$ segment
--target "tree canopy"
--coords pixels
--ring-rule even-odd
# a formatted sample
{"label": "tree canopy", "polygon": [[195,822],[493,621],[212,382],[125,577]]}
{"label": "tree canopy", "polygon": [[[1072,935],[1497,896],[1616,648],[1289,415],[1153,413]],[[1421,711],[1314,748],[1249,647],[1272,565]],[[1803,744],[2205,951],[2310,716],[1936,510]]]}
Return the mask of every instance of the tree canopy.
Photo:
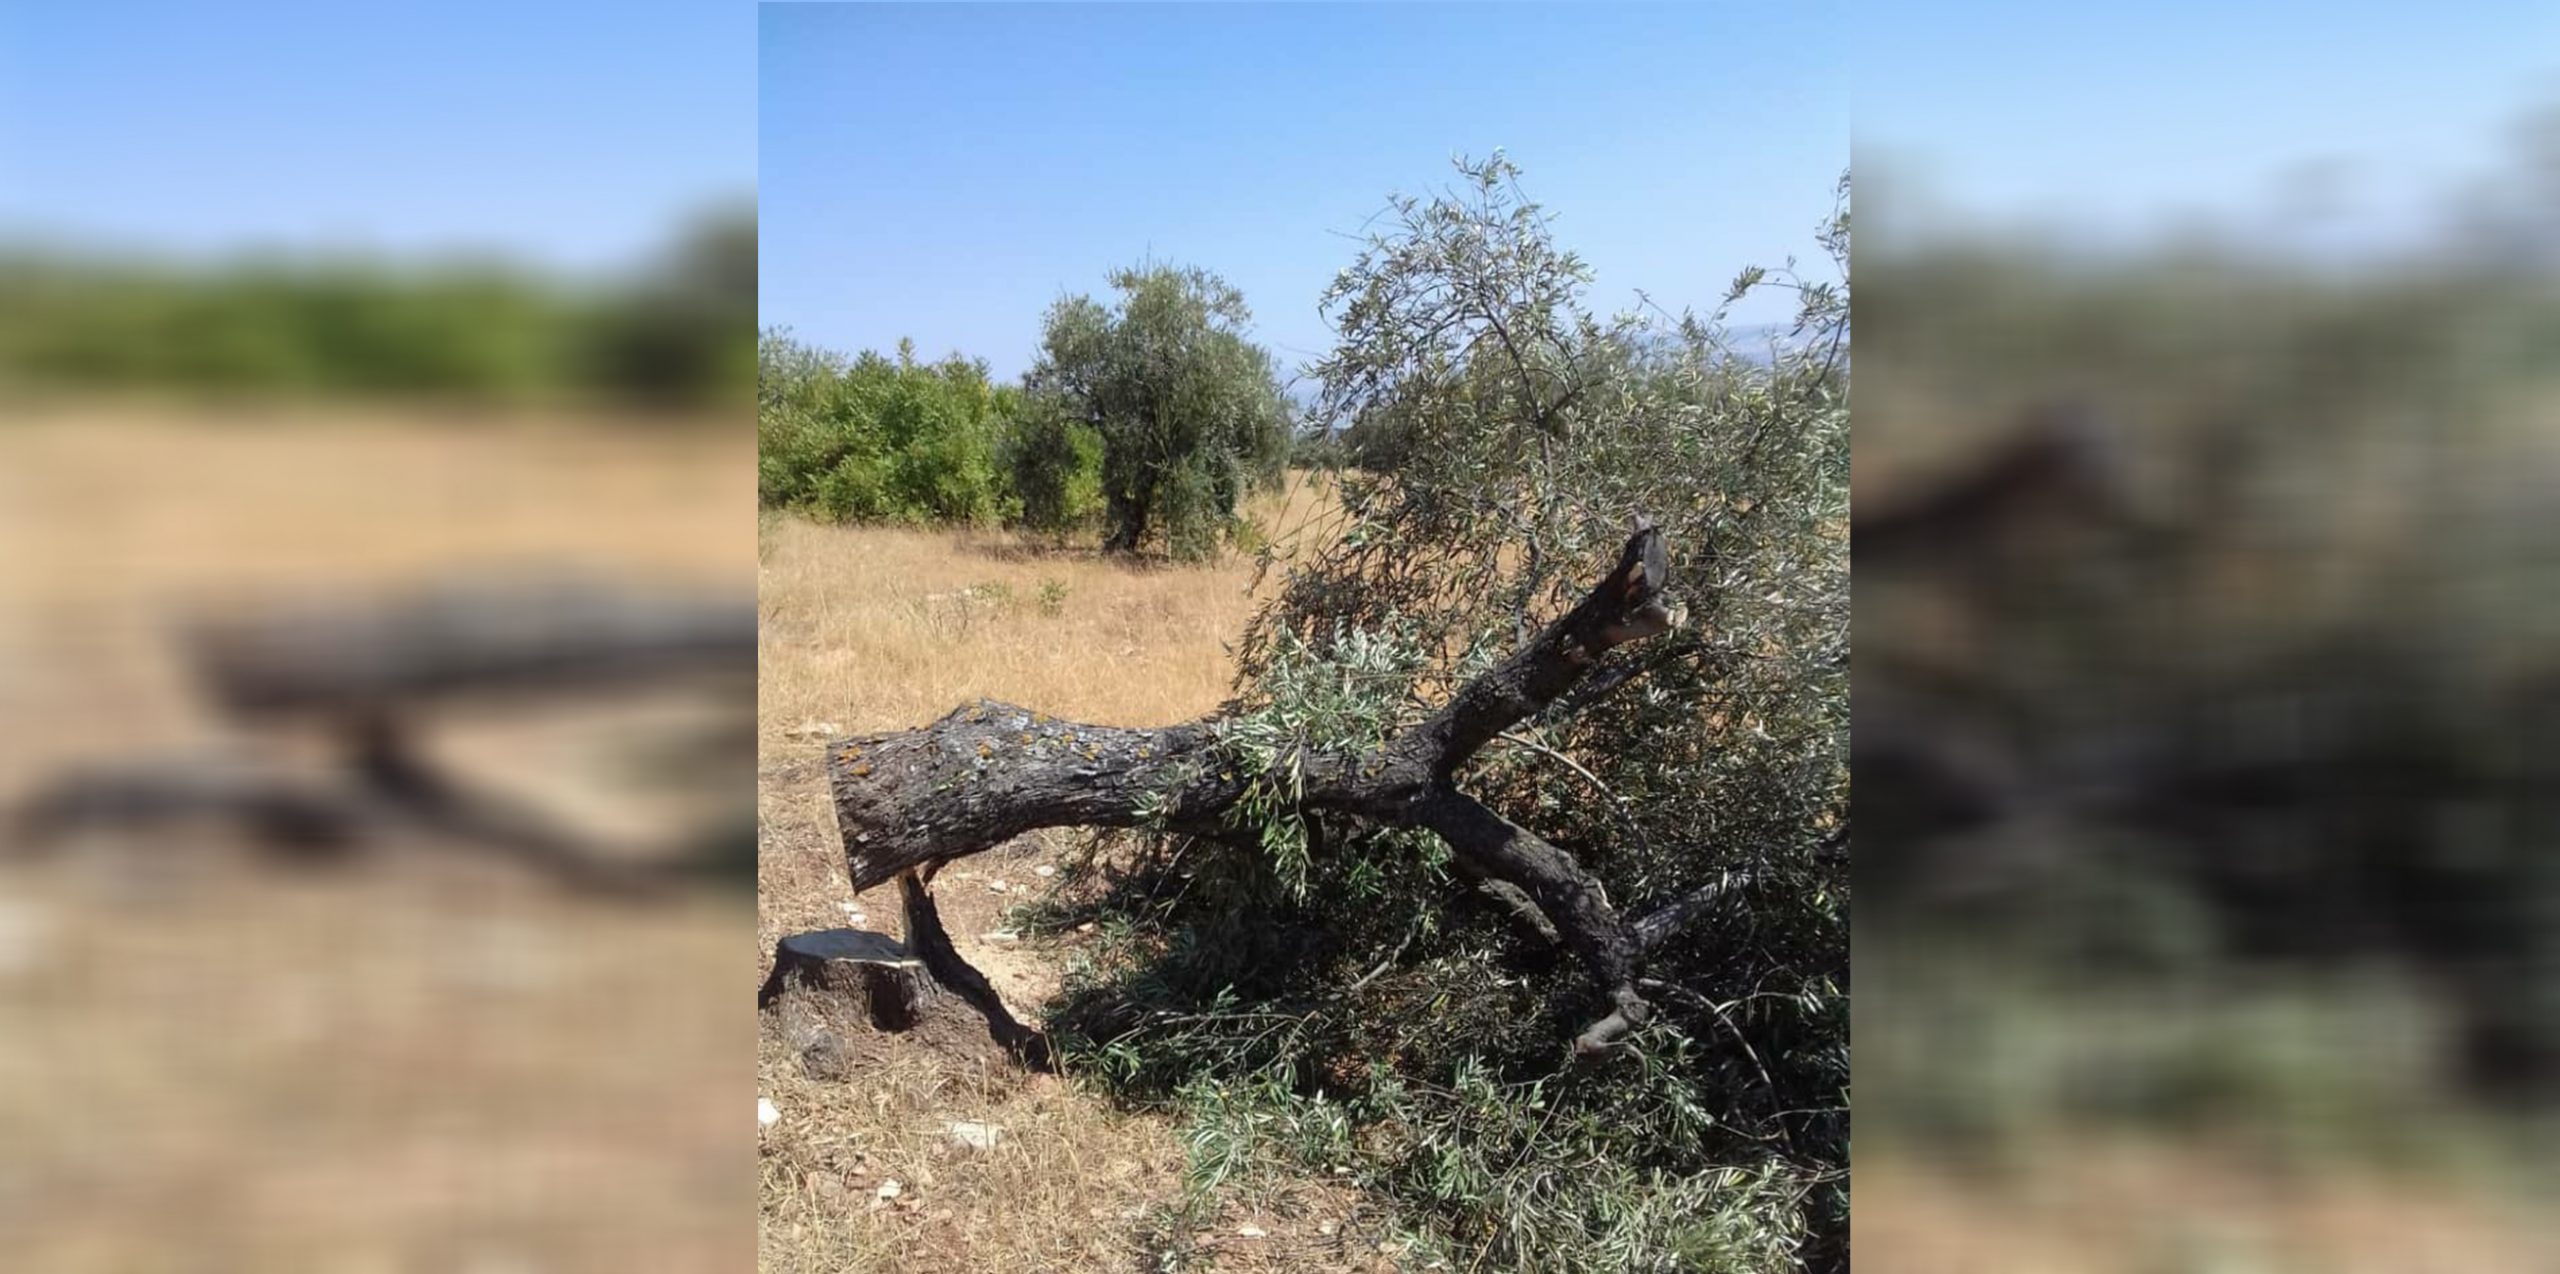
{"label": "tree canopy", "polygon": [[1109,280],[1119,296],[1113,305],[1082,295],[1060,300],[1045,316],[1043,348],[1025,383],[1059,419],[1090,429],[1102,444],[1101,488],[1108,527],[1105,548],[1128,553],[1158,533],[1177,557],[1201,557],[1216,548],[1231,525],[1238,501],[1250,488],[1277,480],[1288,453],[1290,415],[1268,351],[1246,339],[1251,317],[1241,292],[1217,276],[1196,266],[1144,265],[1115,271]]}

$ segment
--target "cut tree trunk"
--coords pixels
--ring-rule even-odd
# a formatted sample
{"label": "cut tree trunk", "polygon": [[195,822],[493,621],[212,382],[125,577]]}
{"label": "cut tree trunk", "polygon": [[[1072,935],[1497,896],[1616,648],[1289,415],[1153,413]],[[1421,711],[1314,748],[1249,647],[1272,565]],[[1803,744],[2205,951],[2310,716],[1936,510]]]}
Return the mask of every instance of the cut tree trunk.
{"label": "cut tree trunk", "polygon": [[797,985],[840,996],[863,1008],[873,1026],[884,1031],[905,1031],[915,1026],[935,993],[924,962],[885,934],[841,927],[792,935],[778,941],[772,971],[757,997],[760,1010],[771,1005],[790,987]]}
{"label": "cut tree trunk", "polygon": [[[980,699],[923,728],[830,743],[826,763],[852,882],[857,892],[906,876],[911,932],[932,910],[918,871],[988,849],[1040,827],[1153,827],[1223,839],[1237,836],[1236,807],[1252,785],[1210,720],[1145,730],[1060,721],[1022,707]],[[1635,982],[1644,951],[1662,939],[1666,926],[1623,919],[1572,855],[1492,811],[1456,786],[1459,769],[1497,734],[1555,704],[1616,648],[1668,630],[1667,561],[1660,532],[1641,519],[1615,565],[1581,602],[1418,724],[1365,753],[1286,749],[1278,764],[1295,768],[1300,812],[1336,811],[1395,826],[1429,829],[1448,843],[1461,870],[1534,909],[1587,969],[1610,1007],[1574,1041],[1578,1054],[1604,1053],[1649,1015]],[[927,959],[938,978],[960,990],[984,980],[950,952],[944,960]]]}

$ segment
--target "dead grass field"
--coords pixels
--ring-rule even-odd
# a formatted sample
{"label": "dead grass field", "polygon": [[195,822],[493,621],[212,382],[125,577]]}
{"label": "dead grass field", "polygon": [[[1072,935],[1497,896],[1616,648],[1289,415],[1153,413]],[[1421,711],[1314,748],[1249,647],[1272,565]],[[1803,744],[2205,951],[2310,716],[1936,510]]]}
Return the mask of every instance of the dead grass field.
{"label": "dead grass field", "polygon": [[[753,1236],[746,1041],[754,1028],[736,952],[750,926],[742,900],[712,897],[644,908],[568,897],[511,869],[407,852],[321,872],[284,871],[213,834],[74,848],[54,861],[0,863],[0,1269],[61,1271],[686,1271],[743,1267]],[[216,735],[170,662],[161,624],[185,603],[277,586],[361,588],[472,568],[552,561],[653,580],[743,582],[752,560],[752,440],[746,430],[558,420],[526,422],[121,407],[20,415],[0,431],[0,798],[69,762],[191,745]],[[608,801],[571,762],[594,751],[592,733],[485,729],[453,748],[569,811],[605,809]]]}

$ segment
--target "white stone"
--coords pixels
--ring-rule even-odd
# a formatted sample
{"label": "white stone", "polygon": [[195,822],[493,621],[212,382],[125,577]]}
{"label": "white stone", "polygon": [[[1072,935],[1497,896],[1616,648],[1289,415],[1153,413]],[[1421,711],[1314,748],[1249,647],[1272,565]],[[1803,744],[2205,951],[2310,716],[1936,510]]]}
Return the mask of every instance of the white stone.
{"label": "white stone", "polygon": [[770,1126],[780,1120],[780,1112],[774,1102],[769,1098],[759,1097],[757,1103],[758,1122],[760,1126]]}
{"label": "white stone", "polygon": [[1000,1126],[974,1121],[956,1121],[948,1125],[947,1132],[954,1141],[970,1149],[982,1151],[992,1150],[1000,1143],[1003,1131]]}

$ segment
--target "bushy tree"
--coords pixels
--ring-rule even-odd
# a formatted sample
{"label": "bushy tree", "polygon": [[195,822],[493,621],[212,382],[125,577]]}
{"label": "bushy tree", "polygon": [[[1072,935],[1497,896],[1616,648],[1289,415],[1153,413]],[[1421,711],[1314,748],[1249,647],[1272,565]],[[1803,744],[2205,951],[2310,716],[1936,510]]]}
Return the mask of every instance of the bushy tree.
{"label": "bushy tree", "polygon": [[1289,413],[1268,352],[1245,338],[1251,317],[1240,291],[1203,269],[1150,265],[1119,270],[1110,277],[1119,300],[1110,306],[1086,296],[1062,299],[1046,315],[1043,348],[1026,384],[1065,420],[1090,429],[1102,445],[1101,486],[1108,526],[1105,549],[1130,553],[1158,533],[1177,557],[1200,557],[1213,550],[1231,524],[1240,498],[1255,485],[1276,481],[1286,457]]}
{"label": "bushy tree", "polygon": [[752,208],[705,218],[689,229],[676,245],[636,283],[616,289],[591,308],[585,342],[586,379],[605,392],[646,405],[701,407],[742,393],[751,358],[748,334],[756,311],[757,237]]}
{"label": "bushy tree", "polygon": [[764,506],[795,509],[828,520],[989,522],[1004,511],[1005,489],[997,448],[1024,406],[1019,389],[993,384],[984,365],[955,355],[938,363],[920,364],[904,341],[895,360],[869,351],[849,361],[801,344],[782,332],[767,332],[759,350],[759,494]]}
{"label": "bushy tree", "polygon": [[1275,551],[1284,585],[1246,634],[1236,715],[1223,727],[1246,772],[1293,741],[1362,744],[1401,728],[1566,608],[1643,514],[1664,527],[1683,623],[1610,661],[1567,700],[1499,737],[1468,774],[1469,791],[1513,820],[1551,830],[1627,915],[1679,898],[1715,898],[1696,925],[1652,956],[1646,994],[1657,1010],[1628,1055],[1603,1065],[1566,1066],[1558,1044],[1596,1011],[1591,984],[1487,891],[1470,888],[1432,838],[1331,813],[1258,829],[1259,854],[1167,837],[1103,905],[1127,907],[1132,943],[1085,977],[1055,1026],[1128,1093],[1187,1106],[1196,1147],[1260,1146],[1357,1169],[1469,1261],[1516,1270],[1838,1268],[1846,1245],[1848,572],[1847,195],[1818,236],[1840,280],[1750,270],[1735,285],[1794,284],[1802,321],[1773,362],[1727,357],[1714,319],[1601,319],[1582,304],[1587,277],[1497,155],[1439,199],[1403,199],[1326,296],[1341,339],[1318,368],[1324,412],[1351,423],[1370,467],[1345,475],[1340,533]]}
{"label": "bushy tree", "polygon": [[1013,493],[1015,523],[1029,530],[1061,536],[1092,525],[1101,516],[1103,441],[1096,430],[1069,417],[1057,397],[1032,396],[1004,440],[1000,456]]}

